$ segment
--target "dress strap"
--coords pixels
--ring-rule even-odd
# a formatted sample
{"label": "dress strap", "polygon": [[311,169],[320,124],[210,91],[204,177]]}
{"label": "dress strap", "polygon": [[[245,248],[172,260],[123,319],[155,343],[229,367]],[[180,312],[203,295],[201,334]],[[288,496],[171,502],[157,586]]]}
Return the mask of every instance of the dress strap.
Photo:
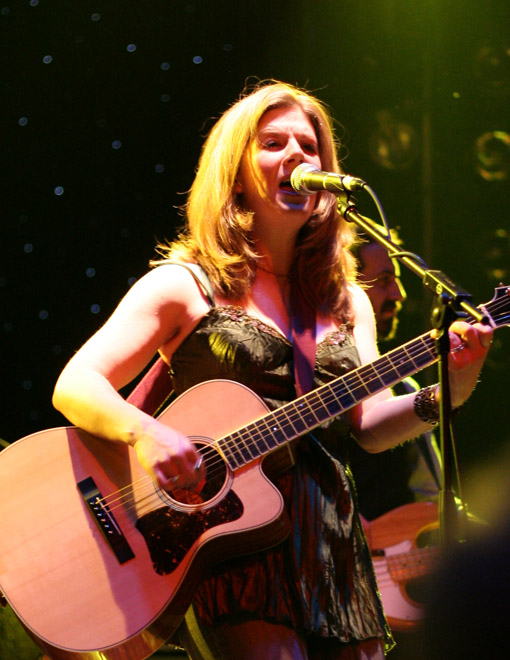
{"label": "dress strap", "polygon": [[187,269],[192,275],[203,293],[206,297],[211,307],[215,307],[215,298],[213,289],[209,279],[205,271],[199,264],[178,262],[169,262],[178,265],[179,265]]}
{"label": "dress strap", "polygon": [[[168,366],[161,357],[157,357],[154,363],[148,370],[127,398],[128,402],[134,405],[150,415],[156,414],[168,400],[172,393],[168,371]],[[202,267],[197,264],[174,262],[170,262],[185,268],[192,274],[200,289],[206,297],[211,307],[215,307],[215,302],[214,293],[209,279]]]}

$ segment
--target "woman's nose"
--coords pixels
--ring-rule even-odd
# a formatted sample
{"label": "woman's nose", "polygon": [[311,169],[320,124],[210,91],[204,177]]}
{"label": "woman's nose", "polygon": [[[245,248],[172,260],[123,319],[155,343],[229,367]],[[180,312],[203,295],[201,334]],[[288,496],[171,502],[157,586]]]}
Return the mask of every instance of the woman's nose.
{"label": "woman's nose", "polygon": [[305,161],[305,153],[301,146],[297,140],[289,140],[287,145],[286,156],[286,160],[290,162],[295,161],[301,163]]}

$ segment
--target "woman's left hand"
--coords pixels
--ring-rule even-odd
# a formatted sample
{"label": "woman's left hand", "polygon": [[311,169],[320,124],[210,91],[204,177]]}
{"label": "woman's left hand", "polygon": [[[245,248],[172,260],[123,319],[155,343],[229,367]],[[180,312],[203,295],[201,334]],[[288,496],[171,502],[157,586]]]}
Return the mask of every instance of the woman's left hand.
{"label": "woman's left hand", "polygon": [[451,326],[449,331],[450,345],[450,351],[448,361],[449,376],[452,408],[458,407],[466,401],[477,383],[478,377],[492,341],[493,330],[489,325],[471,324],[461,321],[455,321]]}

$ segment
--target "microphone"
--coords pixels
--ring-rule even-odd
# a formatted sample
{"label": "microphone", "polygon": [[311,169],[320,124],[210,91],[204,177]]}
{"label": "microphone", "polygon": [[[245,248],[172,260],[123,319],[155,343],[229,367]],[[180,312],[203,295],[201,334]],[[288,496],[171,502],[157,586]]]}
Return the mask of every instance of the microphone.
{"label": "microphone", "polygon": [[333,193],[344,192],[352,192],[363,189],[367,183],[363,180],[349,175],[344,175],[320,170],[310,163],[303,163],[295,168],[292,173],[290,181],[293,189],[297,192],[303,194],[312,194],[317,191],[326,190]]}

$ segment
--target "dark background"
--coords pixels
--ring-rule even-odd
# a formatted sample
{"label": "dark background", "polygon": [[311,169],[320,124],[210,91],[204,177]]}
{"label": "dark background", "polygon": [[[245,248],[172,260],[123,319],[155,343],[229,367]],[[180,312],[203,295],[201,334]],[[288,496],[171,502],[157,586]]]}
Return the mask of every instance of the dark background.
{"label": "dark background", "polygon": [[[214,119],[238,97],[246,82],[273,77],[313,89],[332,109],[342,138],[345,170],[365,179],[377,193],[392,227],[398,227],[406,245],[471,293],[475,305],[489,300],[499,279],[509,283],[510,66],[510,4],[505,0],[371,0],[251,0],[108,0],[4,0],[0,10],[1,250],[0,273],[2,378],[0,436],[6,444],[35,431],[68,423],[51,406],[52,385],[69,357],[106,318],[133,281],[145,272],[156,240],[171,238],[182,222],[176,208],[184,202],[204,138]],[[510,343],[507,329],[499,331],[480,384],[456,422],[460,463],[468,482],[477,480],[478,468],[509,444]],[[399,344],[429,329],[429,300],[419,279],[404,268],[403,277],[409,296],[399,333]],[[376,219],[375,207],[364,197],[358,199],[360,210]]]}

